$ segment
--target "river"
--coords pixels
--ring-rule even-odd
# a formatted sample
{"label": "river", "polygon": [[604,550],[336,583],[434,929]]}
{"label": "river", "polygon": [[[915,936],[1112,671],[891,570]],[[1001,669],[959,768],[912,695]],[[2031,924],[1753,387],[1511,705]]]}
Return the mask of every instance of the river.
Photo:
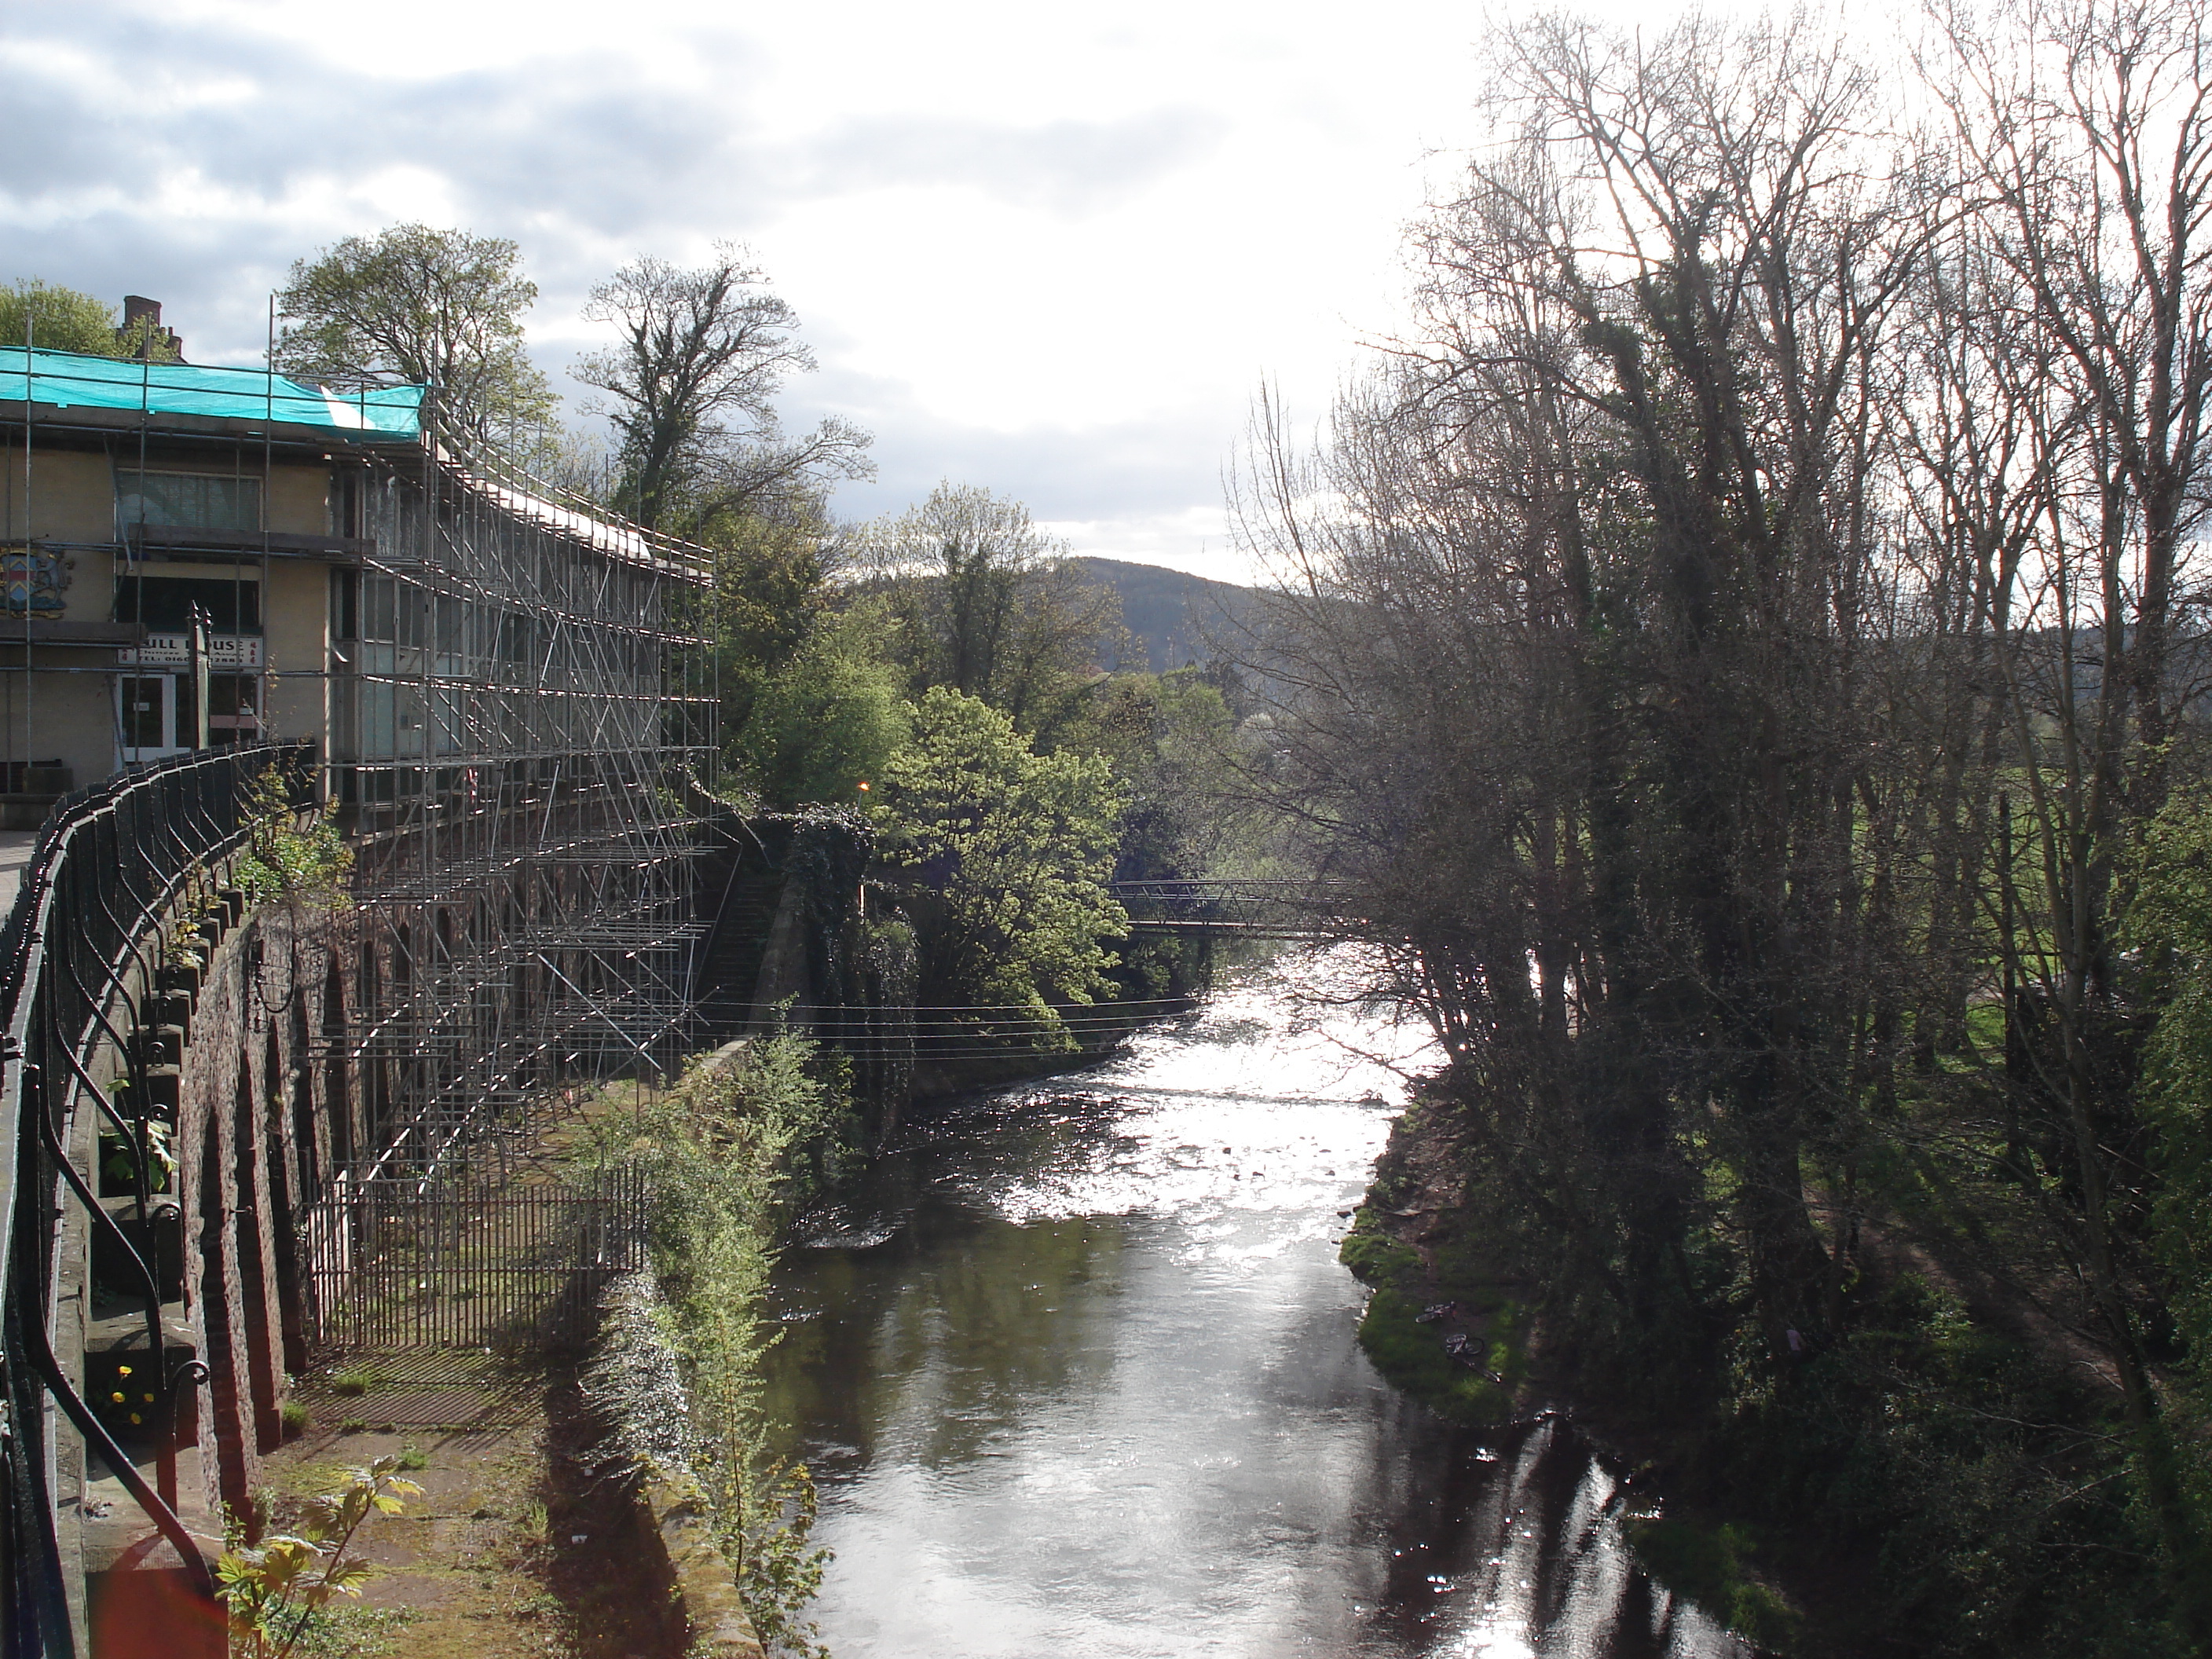
{"label": "river", "polygon": [[1279,961],[1237,973],[1194,1014],[1139,1034],[1114,1060],[1074,1076],[1000,1091],[935,1113],[878,1164],[860,1199],[785,1256],[776,1291],[785,1337],[770,1358],[770,1406],[794,1425],[822,1500],[815,1539],[836,1553],[813,1614],[836,1659],[1107,1659],[1115,1656],[1454,1656],[1455,1659],[1735,1659],[1748,1650],[1638,1572],[1620,1537],[1625,1495],[1564,1421],[1488,1433],[1450,1426],[1389,1389],[1365,1362],[1353,1335],[1364,1294],[1334,1252],[1426,1036],[1370,1006],[1312,1012],[1299,990],[1357,982],[1346,959]]}

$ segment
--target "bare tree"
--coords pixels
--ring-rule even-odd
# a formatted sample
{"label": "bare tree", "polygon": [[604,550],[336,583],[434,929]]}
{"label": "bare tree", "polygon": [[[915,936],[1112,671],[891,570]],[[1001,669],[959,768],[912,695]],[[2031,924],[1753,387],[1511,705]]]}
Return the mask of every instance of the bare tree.
{"label": "bare tree", "polygon": [[[1990,336],[1977,343],[1981,379],[2016,376],[2001,407],[2020,410],[2021,450],[2004,472],[1970,456],[1927,473],[1951,495],[1946,511],[1982,547],[1983,615],[2002,692],[2026,857],[2003,860],[1997,909],[2016,1107],[2056,1129],[2066,1202],[2047,1206],[2088,1291],[2090,1331],[2113,1358],[2181,1626],[2193,1644],[2212,1646],[2203,1527],[2185,1496],[2148,1344],[2159,1299],[2142,1248],[2156,1183],[2147,1122],[2133,1098],[2134,1049],[2151,1010],[2137,1007],[2118,947],[2127,855],[2152,823],[2192,735],[2179,720],[2197,667],[2175,651],[2200,652],[2203,591],[2190,557],[2203,521],[2212,374],[2212,48],[2202,6],[2162,0],[2064,0],[1993,21],[1948,8],[1936,13],[1928,77],[1943,95],[1974,206],[1971,252],[2002,285]],[[2047,1172],[2020,1148],[2014,1177],[2033,1191]]]}
{"label": "bare tree", "polygon": [[[1385,755],[1403,772],[1334,783],[1396,890],[1375,895],[1417,947],[1416,984],[1447,1035],[1510,1085],[1511,1109],[1576,1132],[1618,1167],[1607,1182],[1627,1242],[1623,1291],[1644,1307],[1663,1294],[1688,1221],[1691,1183],[1674,1158],[1686,1113],[1705,1121],[1735,1176],[1731,1208],[1770,1353],[1819,1321],[1835,1257],[1808,1208],[1808,1158],[1826,1158],[1857,1033],[1869,932],[1851,854],[1864,774],[1872,647],[1888,626],[1869,477],[1883,333],[1918,254],[1917,228],[1857,134],[1874,111],[1869,76],[1832,47],[1786,27],[1685,24],[1653,40],[1550,18],[1504,32],[1497,115],[1518,138],[1479,164],[1423,234],[1429,337],[1402,347],[1395,385],[1340,411],[1325,488],[1274,474],[1269,540],[1290,551],[1328,630],[1370,630],[1358,655],[1327,653],[1343,688],[1308,681],[1291,714],[1334,768]],[[1407,737],[1318,736],[1359,707],[1387,708]],[[1553,1164],[1549,1202],[1572,1203]]]}
{"label": "bare tree", "polygon": [[617,343],[578,360],[576,378],[611,395],[610,414],[623,439],[622,506],[647,527],[663,527],[678,517],[695,528],[720,513],[742,510],[832,478],[865,476],[867,435],[834,417],[795,442],[784,439],[773,401],[789,375],[814,368],[812,354],[794,337],[799,320],[787,301],[765,289],[766,277],[741,246],[724,243],[708,264],[689,270],[643,256],[592,291],[586,317],[617,325]]}

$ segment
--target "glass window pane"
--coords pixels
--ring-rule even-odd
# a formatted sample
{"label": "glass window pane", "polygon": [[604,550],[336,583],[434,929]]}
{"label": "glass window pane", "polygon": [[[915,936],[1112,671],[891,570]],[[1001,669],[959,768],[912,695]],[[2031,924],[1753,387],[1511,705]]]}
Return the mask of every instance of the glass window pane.
{"label": "glass window pane", "polygon": [[261,482],[257,478],[118,469],[117,477],[118,526],[145,524],[249,532],[261,529]]}
{"label": "glass window pane", "polygon": [[163,677],[125,677],[118,682],[124,746],[131,749],[167,747],[162,717]]}

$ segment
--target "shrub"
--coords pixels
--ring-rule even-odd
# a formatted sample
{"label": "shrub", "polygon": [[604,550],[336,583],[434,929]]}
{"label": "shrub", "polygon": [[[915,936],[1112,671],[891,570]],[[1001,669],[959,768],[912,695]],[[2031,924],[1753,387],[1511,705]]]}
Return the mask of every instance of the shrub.
{"label": "shrub", "polygon": [[1733,1630],[1763,1648],[1786,1652],[1796,1641],[1801,1626],[1798,1613],[1776,1591],[1747,1575],[1742,1559],[1754,1552],[1753,1540],[1747,1529],[1731,1523],[1708,1528],[1679,1518],[1630,1521],[1626,1532],[1632,1549],[1650,1576],[1672,1591],[1692,1601]]}
{"label": "shrub", "polygon": [[232,1651],[246,1659],[286,1659],[306,1633],[311,1620],[337,1595],[356,1596],[368,1567],[347,1556],[354,1536],[370,1513],[398,1514],[404,1508],[403,1498],[419,1494],[422,1488],[396,1474],[397,1460],[388,1457],[349,1472],[343,1485],[313,1499],[298,1534],[264,1536],[253,1544],[234,1538],[218,1562],[217,1573],[232,1638]]}
{"label": "shrub", "polygon": [[353,854],[331,819],[319,816],[303,828],[291,802],[283,769],[270,764],[256,778],[248,804],[249,826],[246,849],[233,868],[233,878],[255,902],[280,896],[307,899],[334,908],[343,902],[343,885],[350,872]]}
{"label": "shrub", "polygon": [[[757,1630],[771,1652],[817,1656],[813,1627],[799,1615],[817,1590],[827,1553],[809,1545],[816,1498],[807,1468],[773,1452],[772,1425],[761,1405],[761,1358],[778,1333],[761,1311],[779,1235],[792,1210],[835,1173],[852,1119],[836,1072],[817,1065],[814,1044],[782,1033],[748,1045],[730,1066],[693,1068],[673,1091],[611,1133],[600,1153],[640,1164],[652,1191],[649,1227],[654,1297],[613,1302],[594,1389],[610,1402],[637,1459],[690,1472],[708,1499],[719,1540]],[[665,1364],[653,1355],[664,1344],[672,1359]]]}

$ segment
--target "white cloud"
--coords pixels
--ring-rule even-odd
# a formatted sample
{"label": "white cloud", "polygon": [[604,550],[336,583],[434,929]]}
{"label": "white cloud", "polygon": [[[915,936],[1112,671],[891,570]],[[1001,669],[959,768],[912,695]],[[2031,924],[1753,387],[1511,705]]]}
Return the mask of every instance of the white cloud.
{"label": "white cloud", "polygon": [[793,423],[836,411],[875,429],[881,478],[840,497],[848,514],[894,508],[945,476],[1018,495],[1086,550],[1227,574],[1218,479],[1261,377],[1274,377],[1295,407],[1318,413],[1365,334],[1390,325],[1400,228],[1419,205],[1427,151],[1473,137],[1474,15],[1448,0],[1389,0],[1362,9],[1224,0],[1132,0],[1108,9],[994,3],[727,9],[700,0],[629,0],[623,6],[386,0],[370,15],[270,0],[82,0],[11,17],[0,73],[17,141],[0,192],[1,279],[33,274],[105,294],[155,293],[197,356],[252,360],[262,344],[265,295],[289,261],[339,237],[413,216],[515,237],[543,290],[533,345],[556,372],[592,337],[577,316],[589,284],[637,252],[694,260],[719,238],[747,240],[805,319],[823,373],[792,390]]}

